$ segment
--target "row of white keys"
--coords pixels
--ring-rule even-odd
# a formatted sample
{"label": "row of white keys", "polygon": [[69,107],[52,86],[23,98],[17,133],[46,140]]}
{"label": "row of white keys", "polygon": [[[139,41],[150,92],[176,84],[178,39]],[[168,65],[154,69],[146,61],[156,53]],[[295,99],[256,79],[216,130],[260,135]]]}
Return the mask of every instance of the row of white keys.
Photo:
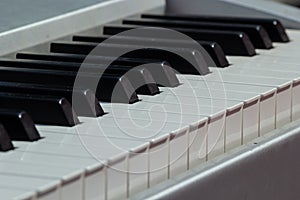
{"label": "row of white keys", "polygon": [[[160,144],[161,141],[168,141],[171,147],[172,143],[169,142],[171,141],[170,139],[175,137],[169,137],[167,138],[162,138],[156,141],[156,143],[153,140],[152,145],[154,148],[154,146],[158,147],[155,144]],[[70,148],[70,146],[63,144],[63,145],[66,149],[66,151],[62,151],[62,153],[62,154],[66,156],[70,156],[71,153],[72,155],[72,152],[67,150],[67,148]],[[77,155],[78,151],[74,151],[74,156],[76,157],[75,153],[81,160],[78,160],[79,162],[83,160],[85,160],[79,156],[85,156],[83,155],[85,154],[80,151],[83,154],[81,155]],[[70,166],[76,163],[69,162],[70,165],[66,164],[66,166],[69,166],[72,170],[74,169]],[[18,152],[22,152],[22,145],[23,144],[19,143],[20,148]],[[54,151],[54,154],[60,154],[61,152],[60,150],[56,150],[58,151]],[[60,165],[65,166],[64,164],[57,164],[57,163],[53,165],[57,167]],[[204,123],[208,123],[205,120],[204,116],[202,122]],[[170,129],[172,125],[171,123],[170,127],[165,129],[166,131]],[[182,135],[186,135],[188,133],[183,133],[181,132],[180,136]],[[33,151],[35,150],[31,146],[30,150]],[[52,151],[54,146],[55,148],[55,145],[48,149],[52,149]],[[190,125],[190,127],[185,130],[191,130]],[[269,86],[273,86],[273,84],[270,84],[270,82],[267,83],[271,85]],[[93,150],[97,151],[98,147]],[[230,72],[234,74],[234,70]],[[113,129],[113,133],[114,132],[117,130]],[[189,98],[182,97],[182,98],[187,99]],[[142,158],[137,158],[139,159],[135,161],[137,161]],[[184,115],[185,118],[188,115]],[[110,125],[107,125],[107,127],[110,127]],[[83,164],[83,166],[86,166],[86,164]],[[152,148],[155,150],[157,150],[158,149]],[[43,163],[42,159],[40,162]],[[43,142],[45,143],[44,145],[48,142]],[[174,145],[174,147],[178,146],[176,145]],[[62,172],[66,174],[68,173],[64,172]],[[98,168],[99,168],[99,166],[95,167]],[[30,154],[28,151],[28,155]],[[48,152],[44,152],[45,154]],[[153,159],[154,161],[154,157],[153,155]],[[46,158],[50,158],[50,155],[49,157]],[[78,166],[80,166],[76,164],[78,163],[75,164]],[[51,166],[54,168],[56,167]],[[170,99],[169,97],[168,101]],[[126,124],[125,121],[124,124]],[[47,144],[50,145],[50,144],[51,143]],[[175,148],[173,149],[177,150]],[[37,159],[36,162],[38,162]],[[12,163],[14,162],[12,161],[11,161]],[[136,108],[139,109],[141,108]],[[176,117],[174,114],[175,117],[176,119]],[[186,123],[188,122],[187,120]],[[25,144],[24,147],[26,146]],[[51,158],[50,161],[51,163]],[[35,164],[37,163],[32,163]],[[112,187],[114,186],[113,184]],[[228,73],[230,73],[229,71]],[[245,88],[247,88],[246,86]],[[239,100],[238,98],[237,100]],[[149,101],[151,101],[150,99]],[[171,113],[173,114],[175,113]],[[188,116],[190,116],[189,114]],[[105,121],[104,119],[103,121]],[[51,134],[50,132],[49,134]],[[61,135],[63,135],[62,133]],[[117,135],[116,137],[118,137]],[[96,139],[95,141],[97,141]],[[169,146],[168,148],[170,148]],[[89,165],[88,163],[87,165]],[[155,103],[155,100],[154,101]],[[176,123],[176,120],[175,121]],[[135,159],[135,156],[134,157]]]}
{"label": "row of white keys", "polygon": [[[167,111],[171,112],[177,109],[178,107],[178,105],[169,105],[162,101],[160,101],[166,97],[160,96],[155,97],[157,98],[149,97],[150,100],[153,99],[155,103],[155,99],[158,98],[159,102],[163,103],[163,107],[167,108]],[[147,105],[143,102],[142,102],[139,104],[130,105],[132,106],[129,108],[125,105],[121,105],[121,106],[117,108],[123,107],[124,108],[120,110],[124,112],[127,110],[128,112],[128,109],[134,109],[136,113],[137,112],[136,110],[142,109],[146,107],[147,109]],[[132,126],[133,125],[129,122],[131,121],[127,119],[127,121],[123,122],[124,125]],[[195,110],[187,109],[186,109],[182,109],[186,112],[188,111],[192,113],[187,113],[190,114],[194,113]],[[189,107],[184,104],[183,107],[186,108],[190,108],[194,109],[193,107]],[[114,115],[118,117],[117,118],[123,113],[117,113],[117,115]],[[148,105],[148,108],[154,104],[152,103]],[[104,105],[105,110],[109,110],[107,106],[106,108],[105,105]],[[212,103],[206,101],[206,104]],[[159,110],[156,110],[155,113],[159,112]],[[234,102],[234,104],[237,104],[239,102]],[[224,103],[224,100],[222,100],[221,103]],[[203,98],[202,100],[208,100]],[[103,123],[104,125],[107,123]],[[163,95],[163,92],[162,94],[159,95]],[[177,113],[180,114],[181,112]],[[122,124],[122,121],[121,122],[120,124]],[[264,88],[265,90],[267,89],[265,88]],[[255,112],[258,113],[258,111]],[[124,129],[124,127],[121,128]],[[268,89],[270,89],[269,87]],[[144,98],[146,98],[145,96]],[[193,100],[192,98],[191,100]],[[210,99],[209,101],[211,101]],[[198,105],[197,103],[196,105]],[[184,114],[183,116],[185,116]],[[168,107],[165,107],[166,106]],[[257,122],[256,123],[257,125]],[[256,131],[257,133],[257,130]]]}
{"label": "row of white keys", "polygon": [[[161,159],[162,154],[152,155],[153,154],[155,153],[151,153],[152,158],[153,156],[153,158],[149,160],[154,160],[155,158],[156,157],[160,159]],[[152,151],[156,150],[157,145],[154,145],[159,142],[152,142],[152,146],[153,150]],[[101,118],[98,119],[104,121],[103,119],[105,119],[105,117]],[[180,135],[186,136],[186,133],[185,132],[182,134]],[[153,180],[152,178],[153,182],[155,181],[154,177]],[[184,146],[183,147],[185,146],[181,144],[180,146]],[[163,154],[167,156],[166,157],[169,155],[165,154]],[[92,126],[90,127],[94,127],[96,126]],[[174,147],[176,146],[178,145],[174,145]],[[167,164],[168,166],[168,163],[164,163]],[[89,125],[91,125],[90,122]],[[112,128],[111,126],[110,129]],[[187,130],[189,129],[184,129]],[[154,174],[153,175],[155,178]],[[151,185],[151,180],[150,183]],[[236,103],[235,101],[234,103]],[[115,131],[117,131],[116,129]],[[175,141],[174,139],[173,141]],[[174,125],[173,126],[174,128]],[[53,133],[53,130],[52,131]],[[135,157],[136,159],[136,156]]]}
{"label": "row of white keys", "polygon": [[[270,86],[249,85],[234,83],[208,81],[198,80],[202,78],[199,78],[191,76],[185,76],[190,78],[187,83],[191,84],[194,89],[194,95],[205,95],[214,97],[219,99],[223,102],[223,106],[225,105],[226,99],[234,99],[244,103],[243,108],[243,123],[242,138],[245,143],[257,137],[259,134],[264,133],[275,128],[275,102],[276,96],[274,87]],[[176,89],[175,88],[177,95],[183,96],[187,95],[184,90],[186,85],[184,84]],[[229,130],[228,134],[231,132]],[[217,90],[214,88],[218,88]],[[207,88],[209,89],[202,89]]]}
{"label": "row of white keys", "polygon": [[[276,117],[275,126],[279,127],[291,121],[291,116],[292,110],[291,106],[292,98],[292,88],[294,84],[293,78],[289,79],[276,78],[257,76],[252,76],[242,72],[238,74],[228,73],[227,74],[226,69],[219,69],[215,68],[217,69],[212,69],[213,73],[204,77],[199,77],[207,82],[221,82],[221,83],[225,82],[246,85],[256,85],[269,86],[273,87],[277,89],[276,102]],[[191,76],[190,79],[196,80],[196,77]],[[247,87],[244,88],[247,89]]]}
{"label": "row of white keys", "polygon": [[[57,154],[61,152],[64,154],[70,155],[70,153],[74,153],[67,150],[71,148],[71,147],[63,144],[62,145],[65,149],[65,151],[64,152],[63,148],[59,148],[59,146],[55,146],[51,148],[45,147],[45,151],[49,150],[53,153],[55,152]],[[69,132],[70,130],[74,130],[72,131],[77,135],[78,127],[74,128],[69,128]],[[39,147],[34,147],[36,148],[29,148],[29,151],[39,150]],[[81,145],[82,143],[83,138],[79,138],[82,140],[78,141],[77,139],[77,144]],[[91,127],[96,127],[92,125],[94,124],[89,123],[88,126]],[[76,149],[73,148],[75,154],[78,155],[78,151],[75,151]],[[122,181],[120,181],[120,176],[118,179],[114,179],[119,182],[122,183]],[[64,128],[60,127],[58,127],[62,132]],[[52,148],[56,148],[56,147],[60,150],[56,151]],[[52,129],[49,134],[49,135],[54,133]],[[100,133],[97,132],[93,134],[96,136]],[[45,141],[49,137],[44,134],[43,136],[47,137],[46,138]],[[101,145],[99,149],[105,151],[105,149],[101,148]],[[123,181],[123,188],[125,185],[125,181]],[[91,147],[93,145],[88,144],[87,146]],[[113,131],[115,132],[114,133],[119,130],[117,129]],[[98,140],[93,140],[91,141],[95,142]],[[86,130],[90,133],[91,130]],[[44,126],[42,126],[42,129],[46,127]],[[79,128],[80,132],[79,130],[80,133],[82,129]],[[43,149],[42,147],[41,150],[43,153]],[[117,191],[113,190],[114,193],[117,193],[115,192]],[[21,144],[19,142],[17,146]],[[30,158],[30,160],[32,159],[36,159],[34,158]],[[107,177],[111,177],[113,175],[111,175]],[[50,130],[53,128],[51,126]],[[155,141],[152,143],[155,144]],[[118,143],[117,146],[120,146]],[[44,159],[47,160],[51,160],[49,159]],[[136,145],[133,146],[137,146],[137,143]],[[70,134],[70,133],[71,132],[67,133]],[[30,147],[32,146],[30,145],[29,145]],[[43,160],[40,161],[43,162]],[[74,164],[75,165],[73,162],[72,165]],[[112,178],[108,179],[111,180],[111,179]],[[88,123],[83,123],[86,124]],[[135,158],[136,160],[136,155]],[[82,164],[85,165],[87,164]],[[43,130],[42,132],[44,132]],[[99,143],[98,141],[97,143]],[[80,128],[80,125],[79,126]],[[108,151],[109,153],[109,150]]]}
{"label": "row of white keys", "polygon": [[[138,141],[125,141],[118,139],[111,139],[114,143],[118,144],[118,148],[123,146],[123,149],[115,148],[108,142],[106,138],[91,138],[88,140],[85,136],[84,140],[89,142],[89,149],[93,152],[89,152],[82,146],[78,145],[71,145],[60,143],[37,142],[33,144],[22,142],[14,142],[18,149],[10,153],[12,155],[7,155],[1,154],[1,159],[0,166],[4,165],[0,173],[8,173],[22,176],[45,177],[58,179],[66,174],[70,174],[78,169],[83,169],[88,166],[91,166],[95,164],[102,165],[101,160],[108,160],[128,149],[135,149],[145,142]],[[67,177],[62,181],[61,199],[80,199],[85,194],[95,194],[91,188],[85,188],[92,193],[84,192],[82,193],[82,186],[90,183],[82,180],[83,172],[80,172],[80,176],[72,177]],[[119,181],[123,183],[122,188],[122,194],[126,188],[126,175],[123,175],[127,165],[125,158],[126,158],[127,154],[115,160],[109,160],[115,164],[110,164],[110,169],[106,169],[107,176],[111,178],[108,182],[108,187],[114,188],[111,194],[117,194],[119,188],[114,185]],[[105,181],[104,171],[102,170],[100,173],[102,177],[97,184],[101,186],[93,189],[97,191],[98,197],[104,197],[105,193],[104,187]],[[10,167],[8,172],[6,164],[11,163],[18,168]],[[118,177],[118,170],[122,170],[122,177]],[[70,189],[76,191],[70,193]],[[53,197],[54,193],[52,193],[51,198]],[[31,168],[34,171],[30,171]]]}
{"label": "row of white keys", "polygon": [[[230,111],[230,108],[226,114],[226,124],[229,126],[226,126],[227,141],[225,141],[224,133],[222,127],[224,125],[225,117],[223,114],[224,118],[216,118],[215,117],[216,121],[212,120],[212,124],[218,122],[220,123],[218,128],[214,129],[208,129],[208,151],[212,150],[210,155],[214,156],[213,153],[216,155],[221,153],[217,151],[221,149],[221,148],[216,148],[216,143],[216,139],[219,139],[217,143],[223,147],[221,151],[224,152],[224,143],[235,146],[241,144],[241,137],[242,133],[241,129],[242,125],[242,113],[241,109],[243,104],[239,102],[241,102],[252,99],[255,104],[251,105],[251,107],[257,107],[254,110],[254,117],[249,114],[249,120],[255,121],[253,123],[249,123],[253,126],[258,124],[258,100],[259,96],[255,97],[255,95],[250,93],[245,93],[241,92],[240,96],[244,97],[244,99],[237,100],[233,101],[226,99],[211,99],[202,97],[202,98],[183,96],[178,95],[177,90],[181,91],[180,86],[171,90],[172,92],[177,95],[176,98],[168,95],[166,91],[167,89],[159,95],[154,97],[142,96],[142,103],[140,104],[131,105],[130,108],[120,106],[117,108],[113,107],[113,109],[120,110],[115,116],[120,116],[124,112],[134,109],[133,113],[139,115],[141,110],[145,109],[145,114],[149,114],[151,116],[160,113],[160,115],[178,112],[178,114],[184,114],[178,116],[186,117],[185,113],[191,114],[196,113],[195,105],[205,105],[209,106],[214,105],[218,105],[224,109],[224,105],[230,106],[230,102],[232,102],[232,107],[238,108],[236,113],[232,113],[236,115],[227,115]],[[268,87],[259,87],[264,92],[273,90],[269,87]],[[153,106],[162,106],[163,109],[153,110]],[[258,129],[257,129],[252,132],[256,133],[256,138]],[[104,106],[105,110],[110,110],[105,105]],[[131,127],[130,120],[126,119],[129,120],[125,124],[130,124]],[[190,151],[189,157],[193,157],[191,153]],[[150,104],[145,104],[148,100]],[[203,110],[199,113],[204,114]],[[252,119],[257,116],[256,120]],[[211,106],[209,110],[213,110]],[[143,118],[142,114],[139,118]],[[125,118],[130,118],[131,115]],[[230,130],[231,127],[235,130]],[[200,145],[198,145],[198,152]],[[178,98],[180,103],[177,102]],[[231,140],[231,134],[233,142]],[[171,151],[177,151],[175,149]]]}
{"label": "row of white keys", "polygon": [[[165,93],[161,93],[160,95],[154,96],[141,96],[142,102],[130,106],[124,105],[113,105],[112,108],[107,108],[104,104],[104,109],[109,110],[111,109],[113,116],[119,116],[121,115],[128,116],[123,118],[121,122],[117,121],[118,124],[123,124],[122,129],[126,129],[126,127],[134,126],[135,121],[138,118],[142,119],[147,117],[147,115],[156,117],[157,121],[163,126],[166,120],[168,122],[168,116],[176,113],[178,117],[178,123],[179,125],[177,129],[186,125],[190,125],[193,121],[187,121],[187,124],[181,123],[182,119],[186,122],[185,118],[191,115],[195,115],[200,117],[199,120],[204,117],[209,117],[208,131],[207,136],[208,136],[207,153],[209,157],[213,157],[224,152],[225,145],[224,144],[224,139],[226,108],[230,108],[237,111],[233,114],[241,116],[242,103],[238,101],[232,100],[212,99],[193,97],[180,98],[183,96],[170,96]],[[132,120],[134,123],[130,123],[131,119],[129,118],[135,114],[136,118]],[[241,140],[241,135],[237,135],[236,140],[240,142]],[[241,117],[239,120],[234,123],[241,124]],[[236,127],[240,129],[234,133],[241,133],[240,127]],[[157,129],[149,127],[154,131]],[[205,157],[204,151],[202,157]],[[177,102],[178,98],[180,102]],[[153,119],[150,118],[148,121]]]}
{"label": "row of white keys", "polygon": [[[194,77],[194,80],[188,80],[188,83],[194,87],[194,95],[203,96],[222,99],[231,99],[238,100],[244,102],[243,111],[243,122],[242,139],[245,143],[255,138],[259,135],[274,129],[275,125],[275,109],[276,89],[270,86],[252,85],[238,84],[236,83],[220,82],[197,80],[200,78]],[[178,95],[190,95],[185,92],[185,88],[183,84],[183,87],[176,91]]]}
{"label": "row of white keys", "polygon": [[[110,177],[109,175],[107,176],[111,178],[109,180],[114,177],[113,174],[115,174],[115,179],[119,180],[121,183],[124,182],[120,186],[124,184],[125,180],[126,177],[124,177],[123,181],[120,181],[121,180],[119,174],[116,178],[116,174],[118,173],[111,173]],[[112,191],[108,190],[109,194],[118,194],[118,192],[123,192],[121,191],[116,191],[116,187],[118,189],[115,185],[111,185]],[[158,154],[151,156],[154,158],[151,160],[155,160],[155,156],[157,160],[158,159],[161,159],[161,152],[158,153]],[[63,194],[65,194],[66,193],[68,196],[67,195],[68,199],[70,196],[65,191],[65,193],[63,191],[62,195],[62,200],[65,196]],[[48,157],[44,157],[41,159],[44,159],[51,162],[52,161],[48,158],[49,156]],[[80,196],[79,194],[73,193],[71,193],[75,195],[76,196]],[[80,191],[80,190],[77,189],[81,186],[78,186],[76,191]],[[69,188],[76,189],[74,186],[73,187],[69,187]],[[36,159],[36,157],[34,157],[30,159]],[[136,182],[139,183],[140,183],[140,180]],[[81,163],[82,161],[77,160]],[[85,162],[84,166],[87,165]],[[99,179],[98,182],[97,180],[98,184],[99,184]],[[66,191],[70,191],[68,190],[63,190]],[[52,196],[47,196],[50,197],[54,197]],[[158,150],[156,149],[154,148],[154,150]],[[138,158],[139,160],[142,158]],[[117,197],[121,197],[119,196],[117,195]],[[73,152],[76,153],[76,151]],[[165,154],[166,156],[168,155],[166,154]],[[53,169],[52,166],[51,169]],[[64,171],[63,175],[65,173]],[[74,164],[73,162],[72,165]],[[161,180],[156,180],[159,181]],[[109,185],[108,188],[110,187]],[[154,144],[153,146],[155,146]],[[39,149],[38,147],[37,149]],[[160,147],[159,149],[161,149]],[[66,188],[65,186],[64,188]],[[91,194],[90,192],[89,194]],[[136,157],[135,158],[136,160]],[[66,161],[67,163],[67,160]]]}

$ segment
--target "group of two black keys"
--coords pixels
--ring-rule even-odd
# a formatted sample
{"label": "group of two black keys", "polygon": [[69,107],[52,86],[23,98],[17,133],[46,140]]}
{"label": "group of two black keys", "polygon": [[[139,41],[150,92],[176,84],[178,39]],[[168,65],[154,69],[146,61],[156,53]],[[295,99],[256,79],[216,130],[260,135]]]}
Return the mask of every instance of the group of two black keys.
{"label": "group of two black keys", "polygon": [[[73,42],[51,42],[51,53],[47,54],[29,53],[18,53],[15,59],[0,59],[0,102],[6,110],[0,110],[0,117],[8,136],[13,140],[36,141],[40,137],[33,123],[73,126],[79,122],[77,115],[91,117],[105,114],[98,101],[112,101],[111,96],[116,84],[122,85],[114,102],[133,103],[139,100],[137,94],[154,95],[159,93],[158,86],[174,87],[178,86],[179,82],[173,70],[170,70],[169,66],[183,74],[199,74],[204,75],[208,73],[207,66],[197,66],[197,47],[187,41],[173,40],[160,34],[155,36],[155,30],[151,30],[149,34],[144,34],[138,37],[134,36],[116,36],[108,44],[100,46],[107,52],[113,52],[117,49],[131,50],[133,45],[137,50],[131,51],[116,59],[110,53],[98,55],[89,56],[88,60],[90,63],[85,64],[86,72],[79,74],[84,83],[99,79],[98,75],[99,69],[102,74],[96,90],[92,91],[87,87],[73,88],[78,71],[86,57],[99,43],[120,32],[141,27],[161,27],[176,30],[192,38],[205,49],[213,61],[209,66],[225,67],[229,65],[225,55],[252,56],[256,54],[255,48],[266,49],[272,48],[272,42],[288,42],[289,40],[284,28],[278,20],[270,19],[261,19],[188,16],[157,15],[147,14],[140,19],[133,19],[123,20],[123,25],[106,25],[103,29],[103,36],[73,36]],[[6,150],[12,148],[6,140],[2,140],[1,149]],[[128,87],[128,82],[143,86],[139,87]],[[147,67],[134,68],[141,65],[150,63]],[[103,64],[108,62],[112,64],[108,68]],[[27,110],[25,112],[6,109],[12,109]],[[188,61],[177,55],[185,55]],[[19,124],[19,126],[13,126],[9,124]],[[163,49],[173,49],[171,52]],[[75,96],[77,103],[73,102]],[[146,44],[146,48],[140,44]],[[2,137],[7,137],[2,133]]]}

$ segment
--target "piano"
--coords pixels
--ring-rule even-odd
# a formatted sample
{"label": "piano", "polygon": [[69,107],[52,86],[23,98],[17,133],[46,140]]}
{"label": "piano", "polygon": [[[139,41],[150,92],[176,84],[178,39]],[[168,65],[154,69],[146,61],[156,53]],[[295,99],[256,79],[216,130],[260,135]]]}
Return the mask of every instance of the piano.
{"label": "piano", "polygon": [[146,199],[299,199],[300,161],[298,157],[300,138],[300,59],[298,53],[300,42],[300,11],[297,7],[298,1],[277,2],[273,1],[201,0],[197,1],[161,0],[82,0],[24,1],[9,0],[1,2],[0,39],[0,155],[0,199],[51,200]]}

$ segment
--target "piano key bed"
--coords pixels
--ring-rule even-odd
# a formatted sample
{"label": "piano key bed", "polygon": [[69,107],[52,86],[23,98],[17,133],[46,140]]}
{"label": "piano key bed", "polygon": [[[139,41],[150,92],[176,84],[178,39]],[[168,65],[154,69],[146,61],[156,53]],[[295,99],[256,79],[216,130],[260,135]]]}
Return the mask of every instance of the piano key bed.
{"label": "piano key bed", "polygon": [[[1,70],[5,75],[0,76],[1,93],[7,94],[5,89],[23,94],[28,92],[28,96],[0,95],[0,101],[11,101],[29,113],[33,121],[25,122],[32,128],[26,132],[35,133],[32,143],[26,138],[13,138],[12,129],[5,123],[6,115],[0,115],[4,128],[2,147],[0,154],[1,199],[86,199],[125,199],[133,196],[164,181],[179,175],[243,145],[250,143],[255,139],[300,118],[300,77],[297,50],[300,44],[300,32],[295,30],[287,30],[287,35],[292,39],[288,44],[285,36],[281,44],[274,35],[269,39],[266,32],[266,41],[263,47],[258,44],[231,49],[221,37],[215,36],[225,49],[226,58],[223,58],[224,64],[209,67],[210,74],[204,70],[200,75],[176,65],[172,56],[161,62],[160,54],[150,49],[155,56],[141,56],[138,65],[147,59],[157,60],[161,67],[160,72],[146,68],[134,74],[143,78],[148,72],[154,85],[146,90],[129,90],[135,94],[121,97],[119,102],[109,102],[113,84],[118,83],[126,85],[123,75],[129,70],[123,62],[132,64],[131,57],[118,62],[121,67],[112,67],[100,81],[99,87],[110,87],[106,91],[87,91],[82,88],[75,93],[85,101],[84,107],[89,108],[90,112],[84,112],[72,102],[70,95],[73,91],[70,86],[85,54],[80,47],[74,49],[67,47],[66,42],[56,42],[51,45],[52,52],[48,56],[21,52],[17,56],[18,62],[4,58],[0,60]],[[16,72],[22,77],[26,75],[21,88],[13,83],[19,82],[5,77]],[[164,74],[166,87],[157,86],[155,80],[157,73]],[[173,71],[169,71],[161,66],[172,66],[172,62],[182,73],[175,76]],[[48,106],[47,113],[40,115],[38,111]],[[46,102],[37,98],[47,94],[52,94],[46,98]],[[86,80],[96,78],[91,74],[86,74]],[[132,20],[127,20],[126,23],[142,25]],[[110,58],[108,54],[105,58],[95,58],[99,67],[98,60]],[[96,114],[91,110],[96,102]],[[209,41],[203,34],[198,37]],[[192,35],[193,31],[181,30]],[[32,103],[41,106],[33,108]],[[284,54],[287,50],[292,53],[288,55]],[[175,23],[171,26],[183,27]],[[124,99],[132,104],[124,104]],[[83,44],[88,41],[82,41],[77,44]],[[133,77],[127,76],[128,82]],[[97,66],[90,64],[91,69]],[[274,43],[269,45],[271,38]],[[190,53],[191,50],[181,50]],[[211,56],[216,51],[210,51]],[[47,74],[53,77],[47,79]],[[37,123],[35,130],[33,122]],[[66,56],[71,60],[65,61]],[[62,98],[53,98],[58,95]],[[166,57],[170,55],[163,52]],[[99,108],[98,98],[101,102]],[[217,57],[212,57],[215,62]]]}

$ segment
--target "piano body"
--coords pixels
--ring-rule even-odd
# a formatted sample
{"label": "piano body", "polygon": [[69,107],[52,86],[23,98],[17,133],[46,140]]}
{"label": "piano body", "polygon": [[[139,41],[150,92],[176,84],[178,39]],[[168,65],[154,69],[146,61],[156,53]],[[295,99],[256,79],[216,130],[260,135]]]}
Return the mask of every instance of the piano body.
{"label": "piano body", "polygon": [[[300,139],[300,78],[298,53],[300,42],[300,10],[294,6],[272,1],[202,0],[197,1],[163,0],[147,0],[31,1],[10,1],[1,1],[0,52],[0,101],[3,106],[0,110],[0,139],[0,199],[53,200],[85,199],[203,199],[299,199],[300,162],[298,158]],[[120,36],[101,46],[106,52],[132,51],[116,61],[112,54],[86,56],[101,42],[113,35],[144,26],[171,28],[188,35],[197,41],[196,43],[175,38],[182,35],[163,29],[141,29],[146,35],[142,37]],[[112,67],[103,72],[98,88],[72,87],[80,67],[95,70],[113,62]],[[82,71],[83,80],[99,80],[94,74]],[[204,13],[212,18],[202,18],[203,22],[196,17],[190,17],[185,14],[199,15]],[[147,82],[135,88],[134,77]],[[262,20],[270,17],[281,21],[287,29],[283,30],[278,20]],[[194,65],[195,69],[175,54],[181,55]],[[111,85],[122,85],[115,95]],[[201,31],[197,26],[209,26],[209,32]],[[144,51],[133,52],[135,48],[146,48],[140,44],[148,46]],[[138,64],[144,67],[134,69]],[[175,52],[170,54],[166,50]]]}

